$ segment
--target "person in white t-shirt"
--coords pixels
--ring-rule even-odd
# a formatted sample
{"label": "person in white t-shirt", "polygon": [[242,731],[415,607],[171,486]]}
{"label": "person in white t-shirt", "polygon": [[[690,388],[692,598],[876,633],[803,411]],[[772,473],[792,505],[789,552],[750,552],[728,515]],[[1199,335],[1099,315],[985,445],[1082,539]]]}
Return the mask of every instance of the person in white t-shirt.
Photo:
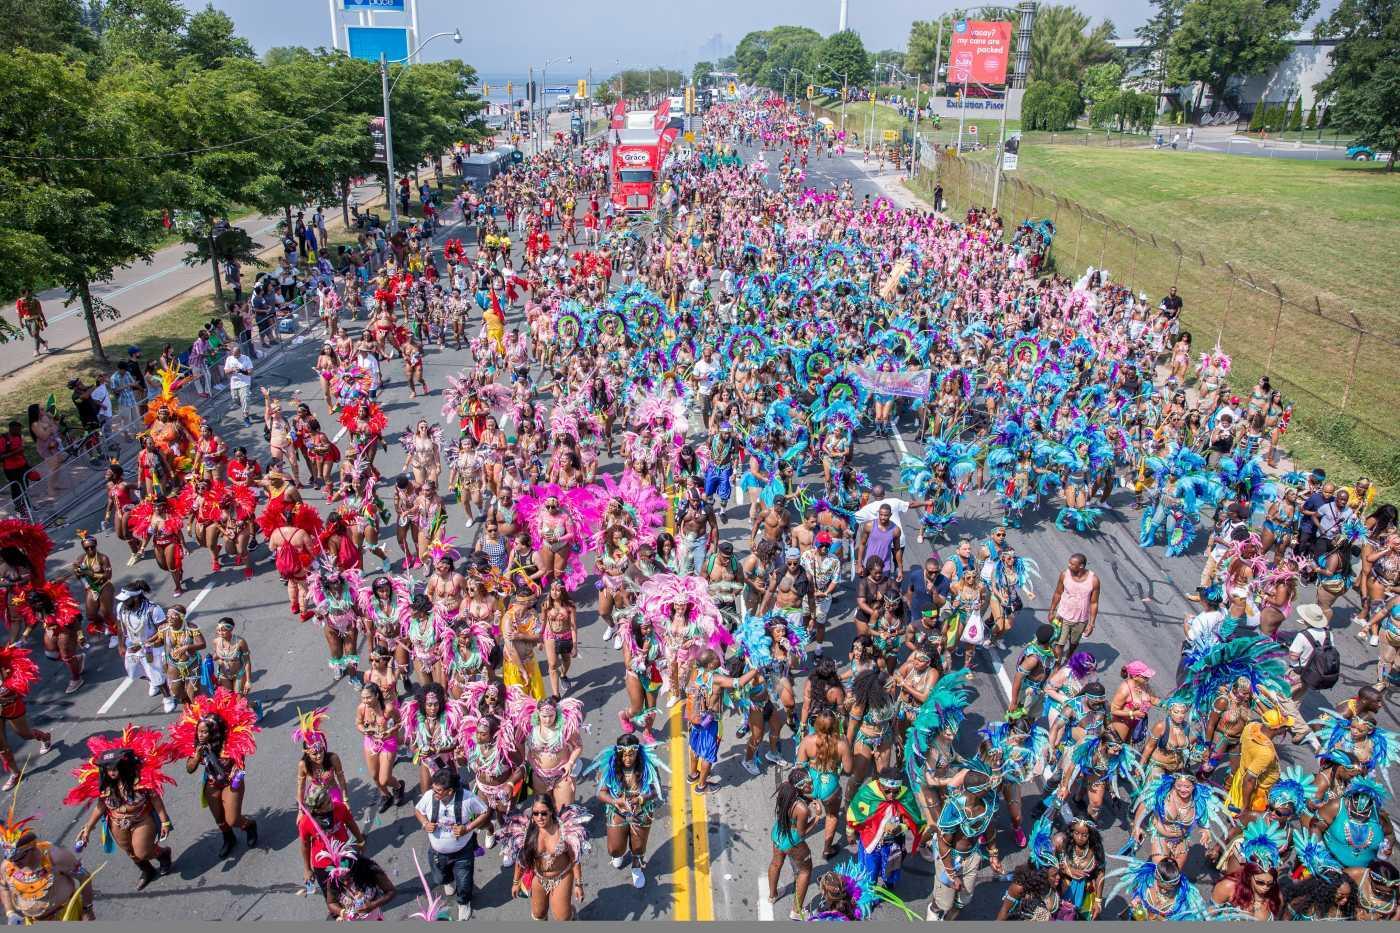
{"label": "person in white t-shirt", "polygon": [[448,767],[434,773],[431,786],[415,806],[415,815],[428,836],[432,885],[443,885],[445,896],[455,896],[458,905],[457,920],[463,921],[471,919],[474,882],[474,862],[477,845],[475,833],[488,819],[488,809],[479,797],[462,787],[457,773]]}
{"label": "person in white t-shirt", "polygon": [[229,381],[230,394],[234,402],[239,406],[245,425],[250,424],[249,405],[249,398],[251,390],[253,369],[252,361],[245,355],[237,344],[230,343],[229,352],[224,364],[223,370]]}

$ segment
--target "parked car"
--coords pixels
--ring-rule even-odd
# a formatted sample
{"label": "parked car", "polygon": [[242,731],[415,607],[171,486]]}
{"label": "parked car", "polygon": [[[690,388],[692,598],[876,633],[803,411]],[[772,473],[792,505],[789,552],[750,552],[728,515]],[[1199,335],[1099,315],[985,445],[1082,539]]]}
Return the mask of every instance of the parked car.
{"label": "parked car", "polygon": [[1375,159],[1375,153],[1372,147],[1364,145],[1352,145],[1346,151],[1346,155],[1348,159],[1359,161],[1369,161]]}

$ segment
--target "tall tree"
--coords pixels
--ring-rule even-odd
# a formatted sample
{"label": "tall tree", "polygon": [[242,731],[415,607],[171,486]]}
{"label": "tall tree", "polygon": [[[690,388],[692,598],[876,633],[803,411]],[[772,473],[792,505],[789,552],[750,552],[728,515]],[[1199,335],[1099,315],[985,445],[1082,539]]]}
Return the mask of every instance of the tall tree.
{"label": "tall tree", "polygon": [[1161,97],[1167,85],[1167,66],[1168,50],[1173,36],[1179,27],[1186,0],[1149,0],[1153,12],[1145,23],[1134,31],[1142,46],[1132,55],[1132,61],[1144,79],[1137,83]]}
{"label": "tall tree", "polygon": [[813,56],[824,41],[818,33],[804,27],[777,27],[769,32],[769,41],[764,62],[755,82],[768,88],[779,89],[795,72],[808,70]]}
{"label": "tall tree", "polygon": [[819,80],[840,80],[844,74],[850,85],[863,85],[871,79],[871,60],[858,34],[851,30],[847,30],[829,35],[815,51],[813,61],[814,68],[810,69],[816,73]]}
{"label": "tall tree", "polygon": [[51,52],[61,54],[90,54],[97,49],[97,36],[85,18],[86,7],[82,0],[0,0],[0,50],[7,51],[22,47],[37,52]]}
{"label": "tall tree", "polygon": [[1316,10],[1317,0],[1189,0],[1183,10],[1181,22],[1168,47],[1168,82],[1175,84],[1199,82],[1217,104],[1225,102],[1231,79],[1259,73],[1282,61],[1288,50],[1286,36],[1295,31]]}
{"label": "tall tree", "polygon": [[1117,34],[1111,21],[1106,19],[1093,26],[1091,18],[1071,5],[1050,4],[1040,7],[1033,25],[1030,53],[1030,76],[1034,79],[1054,82],[1079,81],[1089,66],[1113,60],[1117,51],[1110,41]]}
{"label": "tall tree", "polygon": [[184,42],[188,13],[176,0],[106,0],[98,8],[102,49],[109,63],[132,58],[172,67],[185,52]]}
{"label": "tall tree", "polygon": [[210,4],[189,18],[181,46],[182,53],[194,58],[201,68],[215,68],[222,60],[230,58],[249,59],[254,58],[254,51],[248,40],[236,34],[234,22],[230,17]]}
{"label": "tall tree", "polygon": [[697,61],[692,70],[691,80],[698,86],[703,84],[708,74],[716,70],[715,63],[707,60]]}
{"label": "tall tree", "polygon": [[[136,117],[148,108],[127,106],[120,89],[91,79],[82,66],[52,54],[36,54],[20,48],[0,57],[0,135],[11,158],[0,181],[0,241],[26,247],[20,256],[0,255],[0,283],[32,283],[41,277],[58,281],[81,304],[94,357],[106,363],[97,322],[119,313],[92,295],[92,284],[110,280],[115,269],[149,257],[165,231],[161,220],[173,182],[159,155],[162,147],[149,125]],[[42,268],[13,264],[42,260]]]}
{"label": "tall tree", "polygon": [[1332,101],[1327,118],[1333,126],[1339,124],[1357,133],[1363,142],[1389,154],[1389,168],[1393,170],[1400,141],[1400,60],[1400,0],[1341,0],[1340,6],[1319,24],[1316,31],[1321,36],[1338,40],[1330,54],[1332,70],[1316,87],[1318,95]]}

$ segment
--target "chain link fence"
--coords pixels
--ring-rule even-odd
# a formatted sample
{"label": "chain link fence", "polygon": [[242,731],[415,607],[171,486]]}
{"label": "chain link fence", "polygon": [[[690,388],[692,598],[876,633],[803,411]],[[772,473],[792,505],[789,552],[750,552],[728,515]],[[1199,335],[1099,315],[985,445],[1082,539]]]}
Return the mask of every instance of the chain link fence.
{"label": "chain link fence", "polygon": [[[1245,395],[1264,374],[1293,407],[1293,419],[1311,436],[1389,483],[1400,482],[1400,418],[1400,381],[1394,377],[1399,340],[1368,325],[1352,310],[1315,297],[1286,293],[1270,279],[1175,240],[1128,226],[1067,198],[1003,172],[998,209],[1008,229],[1024,221],[1051,219],[1056,230],[1051,257],[1054,267],[1073,278],[1090,266],[1106,270],[1114,280],[1157,301],[1173,285],[1184,299],[1183,320],[1197,354],[1218,343],[1232,358],[1231,384]],[[922,171],[917,186],[927,195],[940,182],[947,209],[956,216],[973,206],[991,205],[996,164],[955,154],[952,150],[930,147],[921,155]]]}

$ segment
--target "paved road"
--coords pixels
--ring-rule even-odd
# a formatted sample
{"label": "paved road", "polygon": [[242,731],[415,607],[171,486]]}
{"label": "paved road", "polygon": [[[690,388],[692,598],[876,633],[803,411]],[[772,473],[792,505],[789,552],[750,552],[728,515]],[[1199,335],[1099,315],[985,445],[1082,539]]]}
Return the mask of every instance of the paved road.
{"label": "paved road", "polygon": [[[388,916],[407,919],[418,887],[411,851],[426,846],[406,806],[377,817],[353,727],[355,691],[331,680],[319,631],[288,618],[283,590],[276,584],[264,549],[259,578],[246,584],[235,571],[208,575],[204,551],[188,557],[191,619],[208,631],[219,616],[233,615],[252,647],[256,671],[254,696],[266,709],[259,749],[250,766],[246,811],[260,821],[260,850],[216,861],[217,833],[198,801],[197,781],[182,774],[166,796],[174,821],[175,873],[138,895],[131,891],[136,872],[124,857],[89,850],[88,867],[111,863],[96,882],[100,918],[132,919],[181,914],[196,920],[305,920],[322,918],[323,908],[297,895],[300,864],[292,822],[296,756],[289,734],[297,711],[329,703],[331,747],[343,756],[356,812],[370,835],[369,849],[398,883],[401,894]],[[593,813],[594,850],[585,862],[588,896],[582,919],[765,919],[785,917],[791,906],[791,876],[784,876],[777,905],[762,903],[770,854],[771,794],[779,769],[767,764],[761,778],[749,778],[739,767],[739,747],[727,729],[717,772],[726,787],[701,799],[684,787],[683,739],[671,738],[664,748],[671,790],[650,839],[650,885],[640,892],[607,863],[593,781],[581,782],[581,795]],[[1196,557],[1167,559],[1159,549],[1145,553],[1135,542],[1136,517],[1120,492],[1101,532],[1085,538],[1056,531],[1043,519],[1012,535],[1012,543],[1038,563],[1045,578],[1016,626],[1012,644],[1023,644],[1044,614],[1055,575],[1072,551],[1083,550],[1103,581],[1100,626],[1087,645],[1104,663],[1114,684],[1118,665],[1139,657],[1163,673],[1155,686],[1164,691],[1177,658],[1180,622],[1199,571]],[[96,649],[89,658],[88,687],[73,697],[62,696],[64,673],[40,657],[44,676],[31,705],[36,724],[52,723],[59,742],[53,753],[29,764],[19,809],[39,813],[43,837],[69,844],[84,814],[56,803],[70,785],[68,771],[82,758],[82,738],[130,723],[163,727],[170,721],[140,683],[127,684],[110,653]],[[614,740],[623,679],[619,654],[603,642],[590,597],[580,615],[581,646],[572,693],[588,706],[585,756]],[[391,436],[422,416],[437,420],[444,379],[468,363],[465,352],[432,350],[426,359],[431,398],[407,400],[397,362],[386,365]],[[1003,715],[1011,657],[993,651],[976,658],[976,698],[965,733]],[[510,877],[493,850],[477,861],[478,917],[490,920],[527,920],[527,905],[508,898]],[[285,398],[298,388],[322,416],[319,387],[309,376],[315,345],[311,340],[288,352],[257,378]],[[898,457],[912,441],[869,438],[857,445],[858,465],[889,488],[895,486]],[[892,186],[895,177],[870,178],[850,159],[817,162],[811,175],[824,184],[851,178],[859,195]],[[1341,697],[1370,679],[1370,659],[1349,636],[1340,638],[1345,674],[1332,696]],[[931,885],[930,865],[917,857],[908,864],[898,893],[921,912]],[[996,522],[989,498],[971,496],[956,531],[980,540]],[[985,874],[965,919],[994,917],[1004,886]],[[216,425],[229,442],[262,450],[261,437],[215,410]],[[844,655],[851,637],[849,594],[835,609],[834,651]],[[724,516],[723,537],[742,542],[748,510],[735,502]],[[170,604],[169,584],[148,560],[118,578],[138,573],[154,581],[161,603]],[[1000,841],[1009,868],[1023,860],[1003,822]],[[454,505],[449,532],[472,541]],[[104,533],[100,545],[120,563],[121,547]],[[386,474],[401,466],[395,449],[380,458]],[[913,542],[910,527],[910,567],[929,550]],[[54,562],[71,560],[77,549],[65,541]],[[34,753],[34,744],[15,742],[21,763]],[[1122,830],[1111,831],[1106,841],[1111,852],[1122,842]],[[94,515],[79,517],[73,527],[96,527]],[[1395,728],[1394,710],[1386,710],[1382,724]],[[412,780],[410,765],[401,762],[396,773]],[[1203,865],[1197,848],[1187,870]],[[667,728],[678,737],[680,723],[673,717]],[[1350,617],[1339,611],[1338,627]]]}

